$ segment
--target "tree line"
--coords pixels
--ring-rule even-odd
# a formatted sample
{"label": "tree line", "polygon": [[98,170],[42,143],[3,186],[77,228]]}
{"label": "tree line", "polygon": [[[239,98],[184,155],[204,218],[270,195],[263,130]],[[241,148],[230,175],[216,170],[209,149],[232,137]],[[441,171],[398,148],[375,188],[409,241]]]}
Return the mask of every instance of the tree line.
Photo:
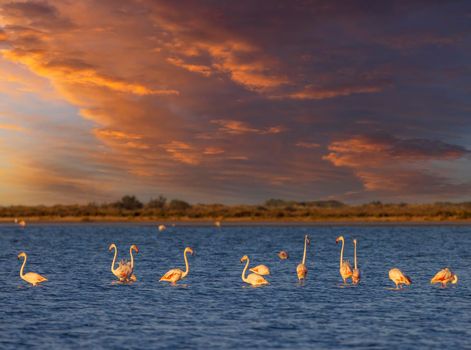
{"label": "tree line", "polygon": [[300,201],[290,201],[274,198],[257,205],[192,204],[180,199],[168,199],[162,195],[152,199],[145,203],[141,201],[134,195],[126,195],[116,202],[98,204],[94,203],[69,205],[33,206],[18,205],[12,206],[0,206],[0,218],[28,218],[45,219],[76,218],[83,221],[94,220],[104,220],[108,218],[147,219],[170,219],[259,220],[298,220],[303,221],[338,220],[424,220],[466,220],[471,219],[471,202],[454,203],[450,202],[439,202],[428,204],[386,203],[375,201],[364,204],[352,205],[334,200]]}

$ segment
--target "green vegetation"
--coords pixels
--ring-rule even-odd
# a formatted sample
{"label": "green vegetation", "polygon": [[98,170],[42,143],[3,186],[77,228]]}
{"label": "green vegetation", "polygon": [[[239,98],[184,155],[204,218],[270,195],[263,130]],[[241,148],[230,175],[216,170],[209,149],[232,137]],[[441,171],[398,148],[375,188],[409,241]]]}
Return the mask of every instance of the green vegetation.
{"label": "green vegetation", "polygon": [[168,201],[163,195],[144,203],[134,196],[126,195],[116,202],[100,204],[90,203],[85,205],[21,206],[0,206],[0,221],[9,221],[15,218],[32,220],[57,221],[108,221],[131,220],[141,221],[163,220],[193,220],[197,221],[214,220],[241,221],[304,221],[308,222],[327,221],[446,221],[471,220],[471,202],[456,203],[440,202],[429,204],[383,203],[376,201],[360,205],[348,205],[335,200],[298,202],[279,199],[270,199],[261,205],[244,205],[198,204],[192,205],[182,200],[175,199]]}

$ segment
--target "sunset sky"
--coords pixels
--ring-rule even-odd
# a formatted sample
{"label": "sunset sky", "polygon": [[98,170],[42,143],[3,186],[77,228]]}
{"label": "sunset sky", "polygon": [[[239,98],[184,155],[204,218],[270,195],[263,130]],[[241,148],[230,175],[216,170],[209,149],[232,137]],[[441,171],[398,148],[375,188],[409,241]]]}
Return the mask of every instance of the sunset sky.
{"label": "sunset sky", "polygon": [[135,194],[144,201],[159,194],[192,202],[257,203],[270,198],[301,200],[337,199],[354,204],[374,200],[397,202],[463,201],[471,199],[471,1],[261,1],[192,1],[110,0],[0,1],[0,205],[103,202],[114,200],[125,194]]}

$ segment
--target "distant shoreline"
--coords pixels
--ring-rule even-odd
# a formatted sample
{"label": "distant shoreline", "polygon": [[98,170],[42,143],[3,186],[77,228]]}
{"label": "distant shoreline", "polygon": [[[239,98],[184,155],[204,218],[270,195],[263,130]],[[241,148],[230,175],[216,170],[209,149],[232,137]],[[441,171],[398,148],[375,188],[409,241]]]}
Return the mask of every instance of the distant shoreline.
{"label": "distant shoreline", "polygon": [[[331,219],[310,219],[302,220],[294,218],[290,219],[261,219],[231,218],[224,220],[219,220],[211,218],[202,218],[198,219],[190,218],[160,218],[151,217],[147,218],[99,217],[25,217],[24,220],[29,224],[114,224],[141,224],[145,225],[152,224],[156,225],[165,224],[169,229],[172,225],[205,226],[215,226],[215,222],[219,221],[222,226],[248,226],[252,225],[275,226],[291,225],[300,226],[347,225],[453,225],[471,225],[471,219],[452,219],[430,218],[390,218],[386,219],[382,218],[341,218],[333,220]],[[15,218],[0,218],[0,225],[14,224]]]}
{"label": "distant shoreline", "polygon": [[23,205],[0,206],[0,222],[13,223],[16,217],[19,223],[24,220],[28,223],[125,223],[162,224],[213,225],[218,221],[226,225],[310,225],[395,224],[424,224],[439,223],[466,224],[471,223],[471,201],[458,203],[440,202],[426,204],[386,203],[375,201],[366,204],[350,205],[334,200],[309,201],[305,202],[287,201],[280,199],[269,199],[262,204],[242,205],[206,204],[200,203],[192,204],[176,199],[168,200],[162,196],[144,203],[134,196],[125,195],[118,202],[97,204],[95,203],[66,205],[58,204],[50,206],[42,205],[27,206]]}

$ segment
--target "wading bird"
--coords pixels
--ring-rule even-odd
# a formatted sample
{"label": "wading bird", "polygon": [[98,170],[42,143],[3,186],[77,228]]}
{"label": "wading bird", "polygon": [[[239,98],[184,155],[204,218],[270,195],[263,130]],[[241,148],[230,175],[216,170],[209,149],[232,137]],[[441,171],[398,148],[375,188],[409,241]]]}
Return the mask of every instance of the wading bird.
{"label": "wading bird", "polygon": [[24,228],[25,226],[26,228],[26,221],[24,220],[20,220],[18,223],[19,226]]}
{"label": "wading bird", "polygon": [[114,256],[111,265],[111,272],[118,278],[120,282],[125,282],[134,281],[137,279],[133,273],[134,267],[134,263],[133,250],[137,253],[139,252],[137,245],[132,244],[129,251],[130,255],[130,263],[123,260],[119,263],[117,268],[114,267],[118,253],[117,246],[113,243],[108,247],[110,252],[113,248],[115,251]]}
{"label": "wading bird", "polygon": [[361,276],[360,271],[357,266],[357,240],[355,239],[353,240],[354,248],[354,269],[352,275],[352,282],[353,284],[357,284],[360,282]]}
{"label": "wading bird", "polygon": [[129,252],[130,256],[130,261],[122,260],[121,261],[118,268],[122,267],[129,277],[130,274],[130,276],[128,280],[132,282],[138,281],[134,273],[133,275],[134,267],[134,258],[132,253],[133,249],[136,253],[139,253],[139,248],[135,245],[131,245]]}
{"label": "wading bird", "polygon": [[240,262],[242,263],[246,260],[246,264],[243,270],[241,277],[243,281],[253,286],[268,285],[269,283],[265,278],[255,273],[251,273],[246,278],[245,275],[246,271],[249,265],[250,261],[247,255],[246,255],[241,258]]}
{"label": "wading bird", "polygon": [[25,281],[35,286],[42,282],[49,281],[44,277],[39,274],[32,272],[24,273],[24,268],[26,264],[27,258],[27,254],[24,252],[22,252],[18,254],[18,258],[19,260],[23,256],[24,260],[20,270],[20,277]]}
{"label": "wading bird", "polygon": [[285,260],[289,258],[289,256],[287,252],[283,250],[278,253],[278,257],[282,260]]}
{"label": "wading bird", "polygon": [[158,230],[161,232],[165,230],[166,230],[166,226],[162,224],[158,226]]}
{"label": "wading bird", "polygon": [[340,258],[340,266],[339,271],[345,285],[347,279],[352,277],[352,271],[351,266],[348,260],[343,260],[344,246],[344,236],[340,236],[336,239],[336,243],[337,245],[340,240],[342,243]]}
{"label": "wading bird", "polygon": [[404,274],[403,273],[402,271],[397,268],[394,268],[389,271],[389,277],[396,285],[396,289],[398,289],[402,288],[404,284],[408,285],[409,286],[412,282],[410,278]]}
{"label": "wading bird", "polygon": [[296,272],[297,270],[297,274],[299,281],[305,280],[308,270],[305,264],[306,258],[307,245],[310,245],[310,239],[308,235],[305,235],[304,240],[304,249],[302,261],[297,267]]}
{"label": "wading bird", "polygon": [[448,283],[456,284],[458,281],[458,276],[452,272],[449,268],[444,268],[435,275],[431,280],[431,284],[441,283],[442,287],[446,287]]}
{"label": "wading bird", "polygon": [[175,285],[179,280],[183,279],[188,275],[190,270],[189,267],[187,256],[186,254],[189,253],[193,256],[193,251],[190,247],[186,247],[184,251],[184,258],[186,270],[184,271],[178,268],[169,270],[159,281],[162,281],[169,282],[173,285]]}

